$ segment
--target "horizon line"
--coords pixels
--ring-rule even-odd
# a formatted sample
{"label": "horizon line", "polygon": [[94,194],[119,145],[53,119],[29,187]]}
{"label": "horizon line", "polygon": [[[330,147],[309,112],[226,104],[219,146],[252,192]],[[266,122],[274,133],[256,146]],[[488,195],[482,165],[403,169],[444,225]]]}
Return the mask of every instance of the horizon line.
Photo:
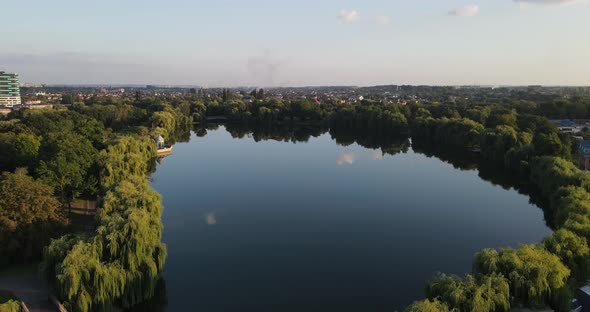
{"label": "horizon line", "polygon": [[590,88],[590,84],[586,85],[582,84],[578,85],[574,84],[393,84],[357,85],[306,85],[298,86],[294,85],[276,86],[245,85],[227,86],[205,86],[194,84],[176,84],[154,83],[65,83],[44,83],[26,82],[20,84],[20,87],[36,87],[34,86],[26,86],[26,84],[39,85],[49,87],[101,87],[145,87],[150,86],[170,88],[190,88],[213,89],[218,89],[261,88],[270,89],[293,88],[334,88],[338,87],[345,88],[364,88],[377,87],[400,86],[427,87],[487,87],[491,88],[514,87],[542,87],[547,88],[551,87],[574,88]]}

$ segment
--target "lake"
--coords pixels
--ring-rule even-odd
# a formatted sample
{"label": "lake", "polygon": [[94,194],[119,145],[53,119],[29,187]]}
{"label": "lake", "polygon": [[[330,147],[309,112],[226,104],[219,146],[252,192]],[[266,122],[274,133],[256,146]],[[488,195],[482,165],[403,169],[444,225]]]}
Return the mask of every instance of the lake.
{"label": "lake", "polygon": [[470,272],[473,254],[483,248],[493,248],[538,242],[551,233],[544,221],[542,210],[529,202],[529,198],[512,189],[506,189],[480,178],[477,170],[461,170],[435,157],[428,157],[401,144],[399,150],[385,155],[378,149],[365,148],[355,143],[347,146],[338,145],[328,132],[298,143],[259,139],[265,136],[243,133],[236,139],[222,126],[202,136],[191,135],[190,142],[176,144],[172,155],[164,159],[153,175],[152,186],[163,195],[163,239],[169,251],[164,274],[169,311],[400,311],[414,300],[423,298],[424,282],[438,272],[461,274]]}

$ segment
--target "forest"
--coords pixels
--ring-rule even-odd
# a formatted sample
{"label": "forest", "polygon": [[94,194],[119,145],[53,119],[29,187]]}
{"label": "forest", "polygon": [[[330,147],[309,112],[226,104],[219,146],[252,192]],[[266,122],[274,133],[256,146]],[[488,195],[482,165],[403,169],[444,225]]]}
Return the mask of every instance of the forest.
{"label": "forest", "polygon": [[[509,185],[525,192],[542,208],[553,234],[537,244],[497,250],[483,250],[474,255],[472,273],[465,276],[438,274],[426,283],[424,300],[413,303],[406,311],[507,311],[513,307],[552,308],[558,311],[568,311],[576,289],[590,277],[590,174],[577,168],[577,142],[569,133],[560,133],[548,118],[585,118],[590,109],[590,101],[585,97],[541,99],[537,102],[508,97],[497,101],[415,101],[404,104],[369,98],[354,104],[343,104],[334,100],[318,104],[306,99],[280,100],[255,92],[254,100],[247,103],[234,92],[224,90],[211,94],[187,94],[180,96],[143,96],[140,91],[133,96],[118,98],[95,96],[85,100],[70,96],[50,110],[12,112],[0,122],[0,268],[7,268],[17,263],[41,261],[40,269],[54,293],[70,311],[105,311],[136,306],[156,295],[166,257],[166,247],[161,241],[162,232],[160,195],[150,188],[148,177],[155,167],[156,154],[154,140],[160,134],[170,143],[187,140],[193,127],[197,135],[204,135],[211,119],[222,119],[231,134],[237,137],[252,133],[256,140],[307,140],[328,130],[340,145],[356,143],[394,154],[408,149],[410,136],[415,148],[436,149],[467,155],[510,176]],[[99,209],[90,231],[79,231],[70,206],[77,199],[97,200]]]}

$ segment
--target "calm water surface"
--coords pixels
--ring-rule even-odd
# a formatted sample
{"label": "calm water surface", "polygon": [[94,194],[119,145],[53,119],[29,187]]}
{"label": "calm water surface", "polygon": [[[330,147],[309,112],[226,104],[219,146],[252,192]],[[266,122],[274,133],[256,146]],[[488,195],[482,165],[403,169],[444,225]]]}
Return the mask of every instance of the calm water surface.
{"label": "calm water surface", "polygon": [[392,156],[356,145],[340,146],[327,134],[298,144],[273,141],[255,142],[252,138],[234,139],[223,127],[202,137],[192,136],[190,142],[174,145],[174,154],[166,158],[153,176],[153,187],[163,195],[164,240],[168,248],[165,276],[169,311],[400,311],[413,300],[422,298],[424,282],[437,271],[459,274],[470,272],[473,253],[481,249],[537,242],[550,233],[544,222],[542,211],[529,203],[528,197],[492,184],[479,178],[477,171],[461,171],[440,160],[410,151]]}

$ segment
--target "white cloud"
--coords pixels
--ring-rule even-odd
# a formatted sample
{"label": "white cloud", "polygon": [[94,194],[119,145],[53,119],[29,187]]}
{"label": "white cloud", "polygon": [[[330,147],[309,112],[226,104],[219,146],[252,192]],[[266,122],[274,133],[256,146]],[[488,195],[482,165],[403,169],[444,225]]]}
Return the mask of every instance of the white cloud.
{"label": "white cloud", "polygon": [[352,10],[342,9],[337,16],[338,18],[347,23],[353,23],[357,22],[360,18],[360,13],[356,10]]}
{"label": "white cloud", "polygon": [[474,4],[470,4],[472,5],[467,5],[463,7],[455,9],[449,12],[448,14],[452,16],[469,17],[477,16],[480,10],[479,6]]}
{"label": "white cloud", "polygon": [[377,16],[375,20],[377,24],[382,25],[387,25],[391,22],[391,18],[388,16],[380,15],[382,16]]}

